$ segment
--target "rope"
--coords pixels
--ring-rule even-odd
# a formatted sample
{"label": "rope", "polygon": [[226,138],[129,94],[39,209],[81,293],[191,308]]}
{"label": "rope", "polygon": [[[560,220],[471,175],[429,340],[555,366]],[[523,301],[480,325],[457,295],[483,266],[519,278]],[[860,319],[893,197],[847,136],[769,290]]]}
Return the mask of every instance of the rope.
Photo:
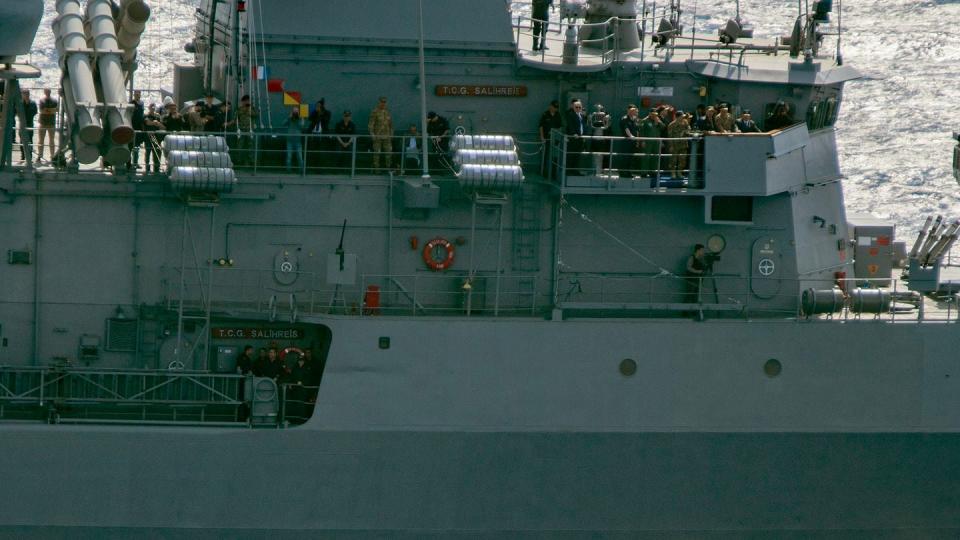
{"label": "rope", "polygon": [[[563,208],[568,208],[586,222],[594,226],[615,242],[623,247],[646,263],[656,268],[659,272],[661,276],[670,277],[681,278],[681,276],[667,270],[635,249],[598,223],[572,205],[565,198],[561,198],[561,223],[562,221],[562,214]],[[559,258],[559,249],[558,252],[558,265],[562,264]]]}
{"label": "rope", "polygon": [[[264,94],[268,95],[269,91],[268,87],[269,71],[265,45],[261,46],[264,67],[267,71],[268,75],[264,80]],[[262,9],[258,1],[257,4],[257,9],[259,24],[260,38],[265,40],[265,37],[263,33],[264,26],[262,16]],[[266,100],[268,126],[271,131],[273,129],[272,120],[271,101],[268,96]],[[256,37],[256,30],[254,33],[254,40]]]}

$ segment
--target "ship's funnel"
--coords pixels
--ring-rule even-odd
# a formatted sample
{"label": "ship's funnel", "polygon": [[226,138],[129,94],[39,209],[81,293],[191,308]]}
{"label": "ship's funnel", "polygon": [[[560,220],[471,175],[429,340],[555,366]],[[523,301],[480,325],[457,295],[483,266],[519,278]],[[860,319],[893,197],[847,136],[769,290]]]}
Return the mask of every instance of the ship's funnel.
{"label": "ship's funnel", "polygon": [[129,69],[129,65],[133,62],[144,30],[151,13],[149,6],[142,0],[122,0],[121,5],[121,12],[116,26],[117,40],[123,51],[123,61],[125,69]]}
{"label": "ship's funnel", "polygon": [[53,29],[56,37],[61,66],[66,72],[64,79],[65,102],[71,121],[75,125],[81,140],[88,144],[97,144],[103,135],[98,101],[95,88],[90,56],[83,28],[82,10],[78,0],[58,0],[56,7],[58,16],[53,25]]}
{"label": "ship's funnel", "polygon": [[3,26],[2,39],[0,39],[0,63],[13,63],[17,55],[23,55],[29,53],[43,14],[43,0],[3,0],[0,4],[0,20]]}
{"label": "ship's funnel", "polygon": [[121,65],[121,52],[116,36],[110,0],[90,0],[87,6],[87,21],[97,54],[97,66],[103,94],[107,120],[110,126],[110,140],[117,145],[126,145],[134,139],[134,133],[130,120],[131,114],[124,92],[124,77]]}

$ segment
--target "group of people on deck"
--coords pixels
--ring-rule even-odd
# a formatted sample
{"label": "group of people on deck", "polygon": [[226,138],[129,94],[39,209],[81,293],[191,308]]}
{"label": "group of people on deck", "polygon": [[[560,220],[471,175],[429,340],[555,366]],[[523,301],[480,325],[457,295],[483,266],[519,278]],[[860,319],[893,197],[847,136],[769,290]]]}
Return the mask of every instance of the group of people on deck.
{"label": "group of people on deck", "polygon": [[[262,127],[258,109],[253,106],[249,95],[244,95],[235,109],[230,101],[219,102],[211,92],[181,110],[169,95],[160,103],[144,103],[142,90],[135,90],[129,103],[131,126],[136,133],[134,141],[130,143],[131,155],[130,170],[141,169],[140,154],[144,153],[143,167],[146,172],[159,172],[161,165],[161,144],[165,134],[175,132],[202,132],[227,134],[235,167],[251,166],[254,161],[254,132]],[[305,166],[307,158],[320,167],[347,168],[356,149],[358,130],[350,110],[342,111],[340,120],[334,123],[325,99],[321,98],[301,117],[301,106],[293,107],[278,131],[284,135],[285,143],[284,165],[288,171]],[[367,129],[372,152],[372,168],[374,172],[394,171],[396,149],[404,165],[409,168],[422,166],[422,139],[414,123],[399,136],[396,132],[386,96],[380,98],[368,117]],[[22,90],[22,104],[18,104],[19,144],[22,162],[33,162],[35,131],[39,136],[39,146],[35,156],[38,163],[44,159],[44,143],[48,141],[49,159],[57,152],[55,137],[60,104],[49,89],[44,89],[44,98],[36,102],[31,99],[30,90]],[[450,127],[448,120],[433,111],[427,115],[430,167],[436,167],[449,151]],[[309,135],[318,137],[306,142]]]}
{"label": "group of people on deck", "polygon": [[310,348],[300,349],[292,347],[280,350],[276,345],[260,348],[255,357],[255,348],[251,345],[246,345],[236,362],[236,371],[240,375],[272,379],[281,391],[281,399],[285,400],[285,410],[287,418],[296,421],[304,421],[309,417],[316,398],[322,374],[322,366],[314,365],[313,352]]}
{"label": "group of people on deck", "polygon": [[[618,123],[619,133],[613,130],[613,123],[601,104],[590,114],[580,99],[573,98],[565,112],[561,115],[558,101],[553,101],[541,116],[538,131],[543,148],[543,167],[545,172],[549,165],[549,141],[551,131],[558,130],[566,136],[566,175],[579,175],[588,170],[598,171],[611,167],[609,161],[612,157],[621,177],[653,177],[666,174],[673,178],[687,177],[691,148],[689,138],[700,133],[734,134],[763,132],[754,120],[750,110],[745,109],[735,118],[731,112],[735,107],[722,101],[710,106],[703,104],[697,106],[694,113],[685,112],[665,103],[649,109],[644,116],[636,104],[628,104]],[[788,104],[778,103],[765,122],[766,132],[781,129],[794,123]],[[601,138],[622,137],[619,141]],[[592,156],[594,161],[589,164],[587,158]]]}
{"label": "group of people on deck", "polygon": [[[326,107],[325,100],[320,99],[308,118],[302,117],[299,107],[293,107],[282,128],[286,135],[286,147],[285,166],[288,171],[304,166],[304,135],[335,135],[331,137],[323,137],[309,143],[320,164],[340,168],[347,168],[355,151],[357,129],[350,110],[343,111],[341,120],[330,129],[331,113]],[[374,172],[394,171],[395,141],[400,138],[401,156],[404,166],[421,166],[421,137],[415,124],[411,124],[402,138],[395,135],[395,127],[386,96],[381,96],[368,116],[367,129],[370,138],[372,154],[372,168]],[[430,157],[445,155],[449,149],[450,128],[447,119],[432,111],[427,114],[427,133],[431,146]],[[332,164],[326,160],[326,156],[333,156]]]}

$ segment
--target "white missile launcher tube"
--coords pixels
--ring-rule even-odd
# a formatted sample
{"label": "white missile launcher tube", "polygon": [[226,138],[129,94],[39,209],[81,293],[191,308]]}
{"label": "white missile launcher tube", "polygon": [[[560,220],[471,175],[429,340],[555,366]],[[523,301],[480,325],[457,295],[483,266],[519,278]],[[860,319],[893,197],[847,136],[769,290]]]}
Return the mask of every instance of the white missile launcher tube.
{"label": "white missile launcher tube", "polygon": [[151,14],[151,8],[142,0],[122,0],[121,5],[121,14],[116,26],[117,40],[123,51],[123,59],[124,69],[129,70],[133,62],[143,33],[147,22]]}
{"label": "white missile launcher tube", "polygon": [[75,106],[74,105],[75,101],[72,89],[72,83],[67,76],[64,76],[61,83],[64,94],[64,101],[70,126],[73,153],[76,160],[83,164],[92,164],[101,156],[97,145],[85,143],[82,138],[79,130],[73,130],[73,123],[76,116]]}
{"label": "white missile launcher tube", "polygon": [[134,131],[131,124],[131,110],[127,105],[124,86],[124,75],[121,66],[121,58],[122,52],[117,42],[115,31],[115,25],[109,0],[90,0],[87,6],[87,22],[90,26],[90,31],[98,57],[97,63],[109,128],[111,141],[116,145],[126,145],[134,139]]}
{"label": "white missile launcher tube", "polygon": [[62,68],[67,71],[72,98],[66,102],[71,115],[71,120],[76,122],[77,132],[81,140],[88,145],[97,144],[103,135],[99,105],[94,85],[93,72],[84,32],[82,11],[79,0],[58,0],[56,6],[58,16],[53,25]]}
{"label": "white missile launcher tube", "polygon": [[933,216],[928,216],[909,254],[909,258],[917,258],[920,248],[925,240],[929,229],[931,225],[933,220]]}
{"label": "white missile launcher tube", "polygon": [[940,237],[940,238],[929,251],[926,257],[922,262],[927,265],[932,264],[946,252],[945,247],[952,242],[951,238],[955,240],[960,230],[960,220],[956,221],[947,227],[945,232]]}

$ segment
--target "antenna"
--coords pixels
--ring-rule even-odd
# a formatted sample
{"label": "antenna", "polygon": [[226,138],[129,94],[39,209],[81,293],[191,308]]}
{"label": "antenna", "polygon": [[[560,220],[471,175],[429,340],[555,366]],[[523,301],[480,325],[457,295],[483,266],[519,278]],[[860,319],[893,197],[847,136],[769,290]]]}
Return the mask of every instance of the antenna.
{"label": "antenna", "polygon": [[740,19],[740,0],[736,0],[736,19],[739,23]]}
{"label": "antenna", "polygon": [[841,50],[842,32],[842,0],[838,0],[838,11],[837,34],[837,46],[836,61],[838,66],[843,66],[843,58]]}
{"label": "antenna", "polygon": [[345,218],[342,226],[340,239],[339,244],[336,250],[335,249],[335,254],[339,256],[339,268],[341,272],[344,271],[345,263],[345,254],[343,246],[347,219]]}

